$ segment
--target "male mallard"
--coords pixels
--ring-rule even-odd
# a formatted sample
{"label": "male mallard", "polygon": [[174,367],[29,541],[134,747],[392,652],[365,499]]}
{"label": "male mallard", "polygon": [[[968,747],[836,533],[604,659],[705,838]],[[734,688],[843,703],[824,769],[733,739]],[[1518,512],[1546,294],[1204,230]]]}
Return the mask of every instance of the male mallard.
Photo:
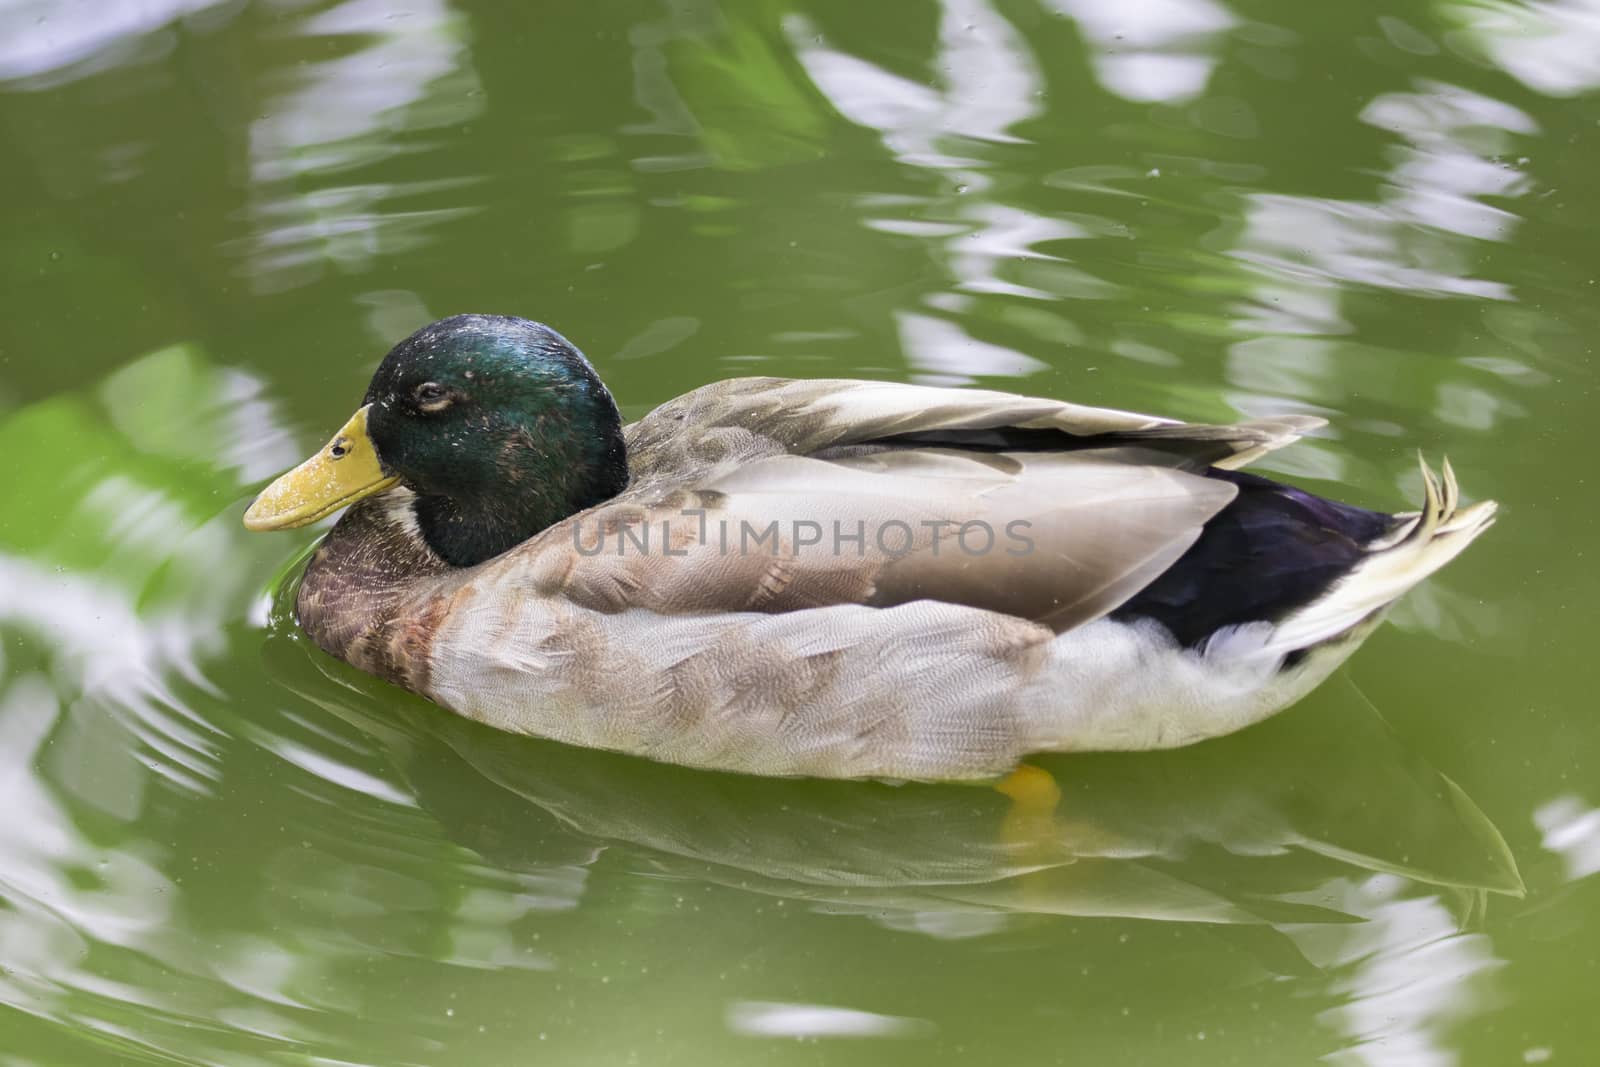
{"label": "male mallard", "polygon": [[1216,427],[997,392],[845,380],[732,379],[690,391],[624,428],[610,393],[577,349],[548,326],[509,317],[464,314],[429,325],[394,347],[376,371],[361,407],[323,450],[266,488],[244,515],[251,530],[300,526],[352,505],[309,561],[296,602],[299,624],[325,651],[466,716],[511,731],[696,766],[767,775],[956,779],[1001,775],[1034,751],[1167,748],[1234,731],[1292,704],[1350,654],[1397,597],[1458,554],[1492,522],[1492,501],[1461,508],[1448,464],[1442,486],[1426,468],[1423,511],[1394,516],[1331,501],[1235,469],[1322,422],[1294,415]]}

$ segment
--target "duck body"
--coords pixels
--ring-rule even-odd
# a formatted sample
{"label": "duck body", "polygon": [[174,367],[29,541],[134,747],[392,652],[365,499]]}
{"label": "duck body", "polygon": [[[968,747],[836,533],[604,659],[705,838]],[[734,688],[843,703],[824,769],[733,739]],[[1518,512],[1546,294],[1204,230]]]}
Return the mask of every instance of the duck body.
{"label": "duck body", "polygon": [[[300,523],[356,499],[307,564],[296,602],[299,624],[329,654],[500,729],[695,766],[766,775],[948,779],[992,778],[1035,751],[1169,748],[1237,730],[1295,702],[1348,656],[1404,591],[1456,555],[1493,520],[1492,502],[1461,508],[1448,467],[1442,488],[1426,471],[1427,500],[1421,513],[1393,516],[1326,500],[1235,469],[1321,423],[1300,415],[1214,427],[998,392],[844,380],[733,379],[681,395],[624,429],[600,381],[559,334],[519,319],[463,315],[420,330],[383,361],[359,416],[320,454],[262,495],[246,520],[257,528]],[[551,379],[518,402],[498,399],[527,362]]]}

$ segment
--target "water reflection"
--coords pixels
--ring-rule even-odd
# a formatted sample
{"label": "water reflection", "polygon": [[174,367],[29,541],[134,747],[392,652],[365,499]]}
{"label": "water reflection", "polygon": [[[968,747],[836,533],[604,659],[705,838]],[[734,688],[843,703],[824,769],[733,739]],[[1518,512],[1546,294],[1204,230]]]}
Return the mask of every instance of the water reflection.
{"label": "water reflection", "polygon": [[[280,465],[294,452],[254,379],[235,370],[213,368],[194,348],[179,346],[136,360],[89,395],[65,395],[9,414],[0,427],[0,440],[11,454],[33,457],[10,468],[0,489],[16,506],[0,534],[0,630],[16,638],[0,703],[0,757],[8,818],[1,833],[0,938],[8,947],[0,1001],[123,1042],[142,1046],[141,1028],[128,1025],[149,1011],[187,1017],[210,1001],[191,976],[203,969],[181,919],[180,871],[194,866],[165,839],[140,831],[173,805],[203,804],[224,786],[226,733],[196,710],[195,697],[218,694],[208,666],[226,647],[222,635],[254,594],[252,570],[266,562],[259,549],[239,543],[233,513],[217,514],[238,495],[240,479]],[[167,981],[151,982],[150,967],[173,972]]]}
{"label": "water reflection", "polygon": [[790,42],[811,79],[841,113],[858,124],[880,131],[885,145],[905,164],[940,169],[960,169],[978,162],[954,151],[961,139],[997,143],[1015,142],[1011,127],[1039,113],[1042,78],[1022,37],[983,0],[944,0],[938,25],[937,54],[929,65],[937,73],[938,85],[930,86],[893,73],[882,67],[829,45],[817,26],[798,15],[785,20]]}
{"label": "water reflection", "polygon": [[1343,1002],[1323,1012],[1318,1019],[1350,1041],[1345,1049],[1327,1058],[1330,1063],[1374,1067],[1427,1064],[1449,1065],[1458,1062],[1449,1031],[1495,999],[1492,976],[1503,964],[1485,935],[1461,930],[1458,919],[1435,898],[1411,896],[1404,886],[1391,878],[1340,884],[1344,905],[1369,917],[1359,926],[1304,931],[1296,941],[1318,965],[1338,973],[1330,991]]}
{"label": "water reflection", "polygon": [[995,147],[1020,141],[1011,129],[1041,112],[1044,80],[1029,48],[1012,26],[981,0],[950,0],[941,7],[936,54],[928,66],[939,74],[936,87],[918,83],[831,45],[815,25],[797,15],[785,21],[792,47],[814,84],[847,119],[878,131],[886,148],[903,164],[933,171],[945,192],[939,197],[872,197],[866,202],[868,228],[940,241],[944,248],[943,264],[955,283],[949,291],[923,294],[927,312],[897,311],[895,317],[902,346],[926,383],[961,384],[981,375],[1021,376],[1044,368],[1039,361],[1007,347],[975,338],[950,319],[970,310],[975,293],[1049,299],[1069,291],[1090,297],[1105,296],[1110,287],[1038,248],[1045,243],[1089,236],[1109,225],[1093,219],[1090,227],[999,201],[984,158]]}
{"label": "water reflection", "polygon": [[[430,241],[433,228],[477,211],[464,194],[480,177],[471,173],[404,181],[352,181],[349,176],[383,161],[437,148],[441,141],[418,137],[424,131],[456,130],[483,110],[482,86],[471,63],[469,26],[445,0],[417,0],[400,13],[382,0],[346,0],[332,8],[284,24],[298,48],[321,46],[344,54],[280,70],[249,136],[252,235],[236,246],[246,262],[242,269],[258,290],[270,291],[313,282],[327,265],[346,271],[364,268],[381,256],[415,250]],[[424,208],[416,204],[446,201],[450,206]]]}
{"label": "water reflection", "polygon": [[1047,8],[1076,20],[1088,48],[1088,59],[1106,90],[1132,101],[1177,103],[1190,100],[1203,93],[1217,64],[1217,54],[1225,36],[1238,22],[1224,5],[1207,0],[1046,0]]}
{"label": "water reflection", "polygon": [[1565,794],[1542,804],[1534,814],[1534,820],[1542,835],[1542,845],[1561,857],[1565,880],[1574,881],[1600,872],[1600,808],[1589,807],[1577,795]]}
{"label": "water reflection", "polygon": [[1407,145],[1392,156],[1381,200],[1377,203],[1263,193],[1246,195],[1245,221],[1232,254],[1264,276],[1253,303],[1242,308],[1242,330],[1278,334],[1338,334],[1353,330],[1340,311],[1351,285],[1434,295],[1509,301],[1513,295],[1506,284],[1477,276],[1475,251],[1463,239],[1506,240],[1518,220],[1508,211],[1482,202],[1485,197],[1512,197],[1527,191],[1527,181],[1498,158],[1514,145],[1513,137],[1537,131],[1532,119],[1512,106],[1454,86],[1425,82],[1416,92],[1383,94],[1364,109],[1361,120],[1402,137]]}
{"label": "water reflection", "polygon": [[0,941],[7,946],[0,1005],[54,1021],[132,1055],[180,1055],[193,1062],[257,1065],[262,1054],[304,1044],[413,1061],[431,1039],[393,1024],[414,1014],[385,998],[401,975],[378,976],[358,991],[349,976],[381,958],[437,960],[503,972],[550,970],[550,958],[512,933],[527,915],[572,909],[583,890],[585,852],[527,873],[488,867],[460,848],[430,840],[430,823],[369,743],[291,709],[261,719],[250,703],[270,690],[235,648],[263,577],[282,567],[281,548],[246,538],[237,518],[246,481],[293,461],[307,443],[291,441],[256,379],[236,369],[213,366],[197,346],[176,346],[136,360],[88,393],[63,395],[11,413],[0,424],[0,446],[41,461],[8,468],[0,492],[17,505],[0,531],[0,633],[6,636],[6,677],[0,692],[0,793],[10,815],[0,828]]}
{"label": "water reflection", "polygon": [[[1381,94],[1361,112],[1361,121],[1402,136],[1408,144],[1392,161],[1386,200],[1397,219],[1482,240],[1506,240],[1517,219],[1509,211],[1484,203],[1484,198],[1511,198],[1526,194],[1532,185],[1505,156],[1512,155],[1521,138],[1539,132],[1533,117],[1507,103],[1447,84],[1423,80],[1414,92]],[[1502,289],[1477,295],[1504,296]]]}
{"label": "water reflection", "polygon": [[[1532,185],[1512,159],[1522,139],[1539,132],[1532,117],[1507,103],[1453,85],[1421,80],[1412,91],[1381,93],[1361,110],[1360,121],[1398,137],[1402,143],[1392,148],[1376,201],[1252,192],[1244,195],[1244,219],[1229,253],[1251,274],[1251,299],[1236,304],[1236,330],[1257,335],[1229,346],[1227,378],[1242,391],[1233,400],[1242,410],[1255,410],[1274,399],[1292,395],[1326,413],[1342,413],[1356,384],[1386,378],[1396,427],[1420,410],[1457,429],[1488,432],[1527,414],[1505,376],[1462,370],[1447,378],[1431,378],[1414,391],[1396,369],[1432,357],[1404,351],[1380,352],[1359,343],[1327,339],[1358,330],[1352,310],[1363,290],[1385,290],[1409,296],[1510,303],[1518,296],[1506,282],[1482,275],[1483,243],[1510,241],[1521,220],[1502,205],[1529,192]],[[1350,481],[1354,473],[1324,454],[1324,470],[1295,472]],[[1369,403],[1367,432],[1390,433],[1389,425],[1372,421]]]}
{"label": "water reflection", "polygon": [[1600,0],[1438,0],[1439,13],[1462,26],[1462,34],[1508,72],[1534,90],[1556,96],[1574,96],[1600,86]]}
{"label": "water reflection", "polygon": [[800,1038],[835,1037],[900,1037],[927,1036],[935,1031],[934,1025],[926,1020],[892,1016],[826,1005],[740,1001],[730,1006],[727,1016],[728,1027],[735,1032],[754,1036]]}
{"label": "water reflection", "polygon": [[167,54],[175,44],[176,30],[167,27],[181,19],[217,6],[238,8],[236,0],[8,0],[0,5],[0,81],[17,80],[26,88],[47,88],[128,62]]}

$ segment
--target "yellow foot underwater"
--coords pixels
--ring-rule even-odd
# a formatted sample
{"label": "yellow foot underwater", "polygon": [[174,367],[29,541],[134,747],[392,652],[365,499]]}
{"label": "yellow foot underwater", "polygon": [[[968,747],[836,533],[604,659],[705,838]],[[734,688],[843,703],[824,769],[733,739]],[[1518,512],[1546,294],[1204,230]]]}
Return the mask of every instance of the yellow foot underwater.
{"label": "yellow foot underwater", "polygon": [[1011,805],[1001,825],[1001,843],[1014,846],[1032,845],[1043,846],[1057,839],[1056,815],[1062,793],[1055,779],[1049,772],[1030,764],[1022,764],[992,787],[1010,799]]}

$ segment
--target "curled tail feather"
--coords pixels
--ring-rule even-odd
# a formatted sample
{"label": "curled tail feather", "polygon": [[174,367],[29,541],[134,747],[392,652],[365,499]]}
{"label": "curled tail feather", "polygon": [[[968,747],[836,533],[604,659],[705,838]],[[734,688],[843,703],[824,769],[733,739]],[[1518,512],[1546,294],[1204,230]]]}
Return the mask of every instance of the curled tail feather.
{"label": "curled tail feather", "polygon": [[1278,624],[1258,654],[1285,655],[1336,639],[1387,608],[1408,590],[1451,561],[1493,523],[1497,506],[1492,499],[1461,507],[1458,482],[1447,458],[1442,465],[1442,479],[1419,457],[1425,496],[1421,511],[1396,515],[1396,524],[1387,534],[1367,546],[1368,556],[1325,594]]}

